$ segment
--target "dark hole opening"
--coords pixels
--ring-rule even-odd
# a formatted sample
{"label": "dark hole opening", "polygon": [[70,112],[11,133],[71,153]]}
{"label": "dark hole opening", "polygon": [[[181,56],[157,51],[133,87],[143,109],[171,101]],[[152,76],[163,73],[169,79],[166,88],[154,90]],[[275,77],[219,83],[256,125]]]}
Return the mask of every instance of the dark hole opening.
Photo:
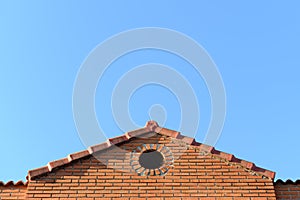
{"label": "dark hole opening", "polygon": [[147,169],[155,169],[161,167],[163,165],[164,159],[163,155],[159,152],[155,150],[147,150],[142,153],[139,158],[139,162],[141,166]]}

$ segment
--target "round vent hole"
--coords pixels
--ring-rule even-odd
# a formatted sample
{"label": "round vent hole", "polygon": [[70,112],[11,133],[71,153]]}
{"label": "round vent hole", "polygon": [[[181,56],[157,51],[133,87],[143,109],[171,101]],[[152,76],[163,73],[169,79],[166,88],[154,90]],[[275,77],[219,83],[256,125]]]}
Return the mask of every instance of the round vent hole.
{"label": "round vent hole", "polygon": [[162,166],[164,162],[164,158],[162,154],[159,152],[155,150],[146,150],[141,154],[139,158],[139,162],[141,166],[147,169],[156,169]]}

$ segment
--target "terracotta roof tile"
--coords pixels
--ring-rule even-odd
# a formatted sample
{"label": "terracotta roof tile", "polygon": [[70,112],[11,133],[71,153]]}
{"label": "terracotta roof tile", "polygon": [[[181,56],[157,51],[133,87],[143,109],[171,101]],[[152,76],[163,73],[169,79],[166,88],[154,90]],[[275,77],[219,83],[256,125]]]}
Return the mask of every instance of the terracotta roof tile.
{"label": "terracotta roof tile", "polygon": [[67,155],[69,156],[67,157],[69,162],[71,162],[71,161],[79,159],[84,157],[90,155],[89,151],[88,150],[85,150],[71,154]]}
{"label": "terracotta roof tile", "polygon": [[193,144],[194,143],[195,145],[195,139],[190,137],[184,136],[179,133],[179,135],[177,135],[176,139],[179,139],[184,142],[188,144]]}
{"label": "terracotta roof tile", "polygon": [[0,182],[0,186],[6,186],[4,187],[9,186],[25,186],[29,183],[28,182],[18,181],[17,182],[9,181],[5,183],[1,181]]}
{"label": "terracotta roof tile", "polygon": [[278,179],[277,181],[276,179],[275,186],[277,184],[281,184],[285,185],[290,184],[297,185],[295,184],[300,184],[300,179],[299,179],[295,181],[293,181],[289,179],[285,181],[281,180],[283,179]]}
{"label": "terracotta roof tile", "polygon": [[47,166],[48,166],[48,168],[50,171],[55,168],[62,165],[66,164],[70,161],[69,160],[68,158],[62,158],[64,159],[60,159],[55,161],[49,162]]}
{"label": "terracotta roof tile", "polygon": [[35,177],[45,173],[50,172],[50,168],[49,170],[48,166],[45,166],[31,170],[28,171],[28,177],[30,181],[30,177]]}
{"label": "terracotta roof tile", "polygon": [[193,146],[193,147],[200,148],[200,150],[207,154],[208,153],[214,156],[239,165],[269,178],[274,179],[276,173],[259,167],[255,166],[255,164],[235,157],[234,155],[222,152],[217,150],[213,147],[208,145],[196,142],[194,138],[191,138],[180,134],[179,132],[164,128],[160,127],[155,121],[148,121],[145,127],[143,128],[128,132],[123,135],[113,138],[112,138],[105,142],[100,144],[89,147],[88,150],[86,150],[71,154],[66,158],[51,162],[46,166],[36,169],[30,170],[28,173],[28,180],[34,179],[33,178],[52,171],[54,168],[62,166],[76,160],[92,154],[110,147],[110,146],[125,142],[131,138],[135,137],[151,132],[155,132],[159,134],[171,137],[182,141]]}
{"label": "terracotta roof tile", "polygon": [[129,140],[130,138],[131,137],[127,134],[124,134],[124,135],[109,139],[109,141],[113,144],[118,144]]}
{"label": "terracotta roof tile", "polygon": [[171,137],[176,138],[181,135],[180,134],[180,133],[176,131],[171,130],[166,128],[161,128],[158,133]]}
{"label": "terracotta roof tile", "polygon": [[125,135],[126,135],[130,138],[139,136],[146,133],[147,132],[149,132],[149,130],[146,126],[145,128],[143,128],[135,130],[125,133]]}
{"label": "terracotta roof tile", "polygon": [[106,141],[106,142],[92,146],[88,148],[89,153],[92,154],[99,151],[106,149],[111,146],[111,143],[108,141]]}

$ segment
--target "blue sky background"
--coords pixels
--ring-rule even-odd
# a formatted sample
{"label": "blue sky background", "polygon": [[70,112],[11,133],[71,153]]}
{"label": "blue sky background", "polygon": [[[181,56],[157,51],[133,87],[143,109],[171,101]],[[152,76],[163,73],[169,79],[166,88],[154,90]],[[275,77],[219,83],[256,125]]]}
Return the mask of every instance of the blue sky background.
{"label": "blue sky background", "polygon": [[[277,172],[276,178],[295,179],[300,178],[299,142],[300,138],[299,116],[300,110],[300,55],[300,14],[298,1],[270,1],[266,2],[256,1],[247,2],[237,1],[180,1],[110,1],[106,3],[98,1],[0,1],[0,175],[0,181],[25,179],[28,170],[42,166],[48,162],[64,157],[68,154],[85,149],[76,131],[72,111],[72,99],[73,85],[78,71],[83,61],[94,47],[112,35],[129,29],[152,26],[174,29],[193,38],[206,49],[217,65],[223,78],[227,96],[227,116],[223,132],[217,144],[216,148],[253,162],[259,166]],[[194,74],[182,60],[173,55],[157,51],[134,52],[115,63],[104,76],[97,89],[96,101],[97,115],[108,137],[122,134],[113,121],[109,107],[104,105],[110,102],[110,93],[118,77],[138,64],[150,62],[164,63],[173,67],[190,80],[193,87],[200,91],[197,95],[201,111],[201,120],[199,132],[196,137],[200,143],[203,138],[203,132],[207,129],[210,115],[209,97],[202,79]],[[165,89],[155,86],[150,86],[138,90],[131,99],[129,106],[133,118],[142,127],[149,118],[147,111],[150,105],[154,103],[164,104],[168,114],[166,127],[177,130],[180,116],[180,110],[174,96]],[[150,96],[148,92],[156,92],[160,98]]]}

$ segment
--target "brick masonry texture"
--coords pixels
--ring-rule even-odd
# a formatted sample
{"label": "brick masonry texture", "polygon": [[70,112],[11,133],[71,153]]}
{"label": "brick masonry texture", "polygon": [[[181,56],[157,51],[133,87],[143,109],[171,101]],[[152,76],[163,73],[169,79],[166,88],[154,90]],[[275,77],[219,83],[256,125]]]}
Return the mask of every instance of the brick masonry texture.
{"label": "brick masonry texture", "polygon": [[[275,194],[272,180],[263,178],[257,175],[251,175],[251,173],[237,165],[231,165],[219,159],[212,157],[212,155],[201,156],[198,148],[194,148],[177,140],[173,140],[169,137],[159,135],[155,133],[151,133],[144,139],[134,139],[119,146],[123,151],[115,147],[106,150],[95,155],[96,158],[101,158],[101,162],[91,156],[81,159],[62,168],[57,169],[45,176],[39,177],[29,182],[27,194],[27,199],[56,198],[88,198],[92,199],[101,198],[176,198],[225,197],[242,197],[250,199],[252,197],[270,199],[275,199]],[[179,157],[179,159],[175,159],[174,166],[165,176],[138,176],[132,169],[130,162],[130,152],[144,144],[154,144],[157,143],[165,145],[172,151],[174,157]]]}
{"label": "brick masonry texture", "polygon": [[289,180],[285,182],[281,181],[283,180],[277,180],[275,184],[276,196],[278,200],[283,200],[290,199],[299,200],[300,198],[300,181],[293,182]]}
{"label": "brick masonry texture", "polygon": [[27,187],[24,185],[20,186],[22,185],[15,186],[17,185],[10,185],[8,186],[0,186],[0,200],[17,200],[21,199],[24,200],[25,198]]}
{"label": "brick masonry texture", "polygon": [[[68,157],[57,161],[50,162],[47,166],[37,169],[29,171],[28,182],[25,184],[16,184],[0,185],[0,200],[11,199],[26,199],[31,200],[52,199],[56,200],[69,199],[83,199],[87,200],[106,199],[153,199],[194,199],[215,200],[219,199],[228,200],[243,200],[247,199],[258,200],[263,200],[288,199],[287,196],[279,196],[287,191],[291,192],[291,188],[281,187],[279,183],[274,186],[273,180],[274,176],[273,172],[256,167],[253,163],[237,159],[233,155],[220,152],[208,147],[204,151],[193,139],[182,136],[177,132],[165,129],[165,134],[155,133],[162,130],[155,126],[152,126],[147,132],[139,130],[112,140],[116,146],[112,146],[108,143],[101,144],[101,146],[95,146],[85,151],[69,155]],[[139,176],[133,168],[131,161],[132,161],[131,152],[144,145],[148,147],[154,144],[155,148],[159,146],[166,147],[171,151],[174,161],[168,172],[163,176]],[[139,134],[139,138],[135,138],[136,134]],[[95,150],[100,148],[100,152]]]}

